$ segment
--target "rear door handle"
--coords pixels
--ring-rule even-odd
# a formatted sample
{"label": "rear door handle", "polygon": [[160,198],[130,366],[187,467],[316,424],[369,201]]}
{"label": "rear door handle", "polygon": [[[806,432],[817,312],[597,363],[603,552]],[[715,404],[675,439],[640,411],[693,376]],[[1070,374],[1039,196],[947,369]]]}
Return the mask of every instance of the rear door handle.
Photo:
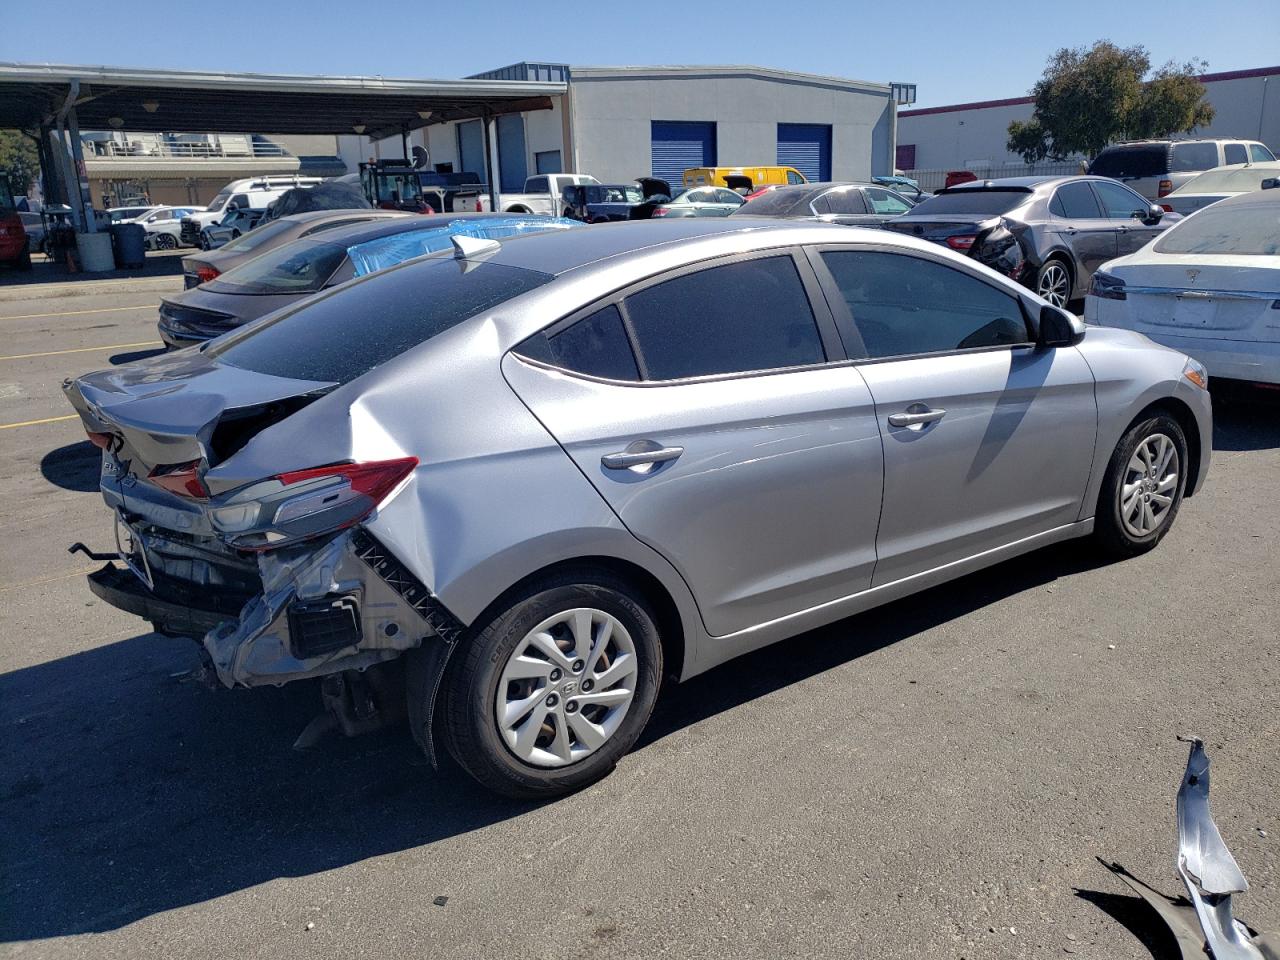
{"label": "rear door handle", "polygon": [[653,464],[657,464],[677,459],[683,452],[683,447],[676,446],[672,447],[659,447],[652,449],[623,451],[606,454],[601,457],[602,465],[609,469],[617,470]]}
{"label": "rear door handle", "polygon": [[940,420],[946,413],[946,409],[931,409],[922,404],[914,404],[905,412],[893,414],[888,417],[888,423],[895,427],[910,427],[923,425]]}

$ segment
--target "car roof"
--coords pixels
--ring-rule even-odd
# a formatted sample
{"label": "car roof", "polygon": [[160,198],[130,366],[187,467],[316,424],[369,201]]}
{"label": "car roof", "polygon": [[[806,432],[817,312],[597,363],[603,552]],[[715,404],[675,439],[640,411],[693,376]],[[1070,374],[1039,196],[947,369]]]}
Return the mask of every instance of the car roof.
{"label": "car roof", "polygon": [[413,215],[403,211],[398,211],[364,208],[346,208],[338,209],[316,210],[290,214],[276,218],[281,221],[299,224],[307,224],[325,221],[329,219],[341,219],[355,215],[377,219],[391,219]]}
{"label": "car roof", "polygon": [[[351,246],[384,237],[410,231],[442,227],[457,221],[507,220],[521,215],[506,213],[476,213],[464,214],[413,215],[404,217],[376,218],[372,220],[363,220],[349,225],[334,227],[314,236],[302,238],[304,242],[327,243],[345,246]],[[371,211],[346,211],[347,216],[353,213],[367,213]],[[332,214],[336,211],[324,211]]]}
{"label": "car roof", "polygon": [[1105,179],[1103,178],[1089,178],[1078,176],[1031,176],[981,179],[958,184],[941,191],[945,193],[960,192],[966,190],[981,190],[987,188],[1032,188],[1056,182],[1081,179]]}

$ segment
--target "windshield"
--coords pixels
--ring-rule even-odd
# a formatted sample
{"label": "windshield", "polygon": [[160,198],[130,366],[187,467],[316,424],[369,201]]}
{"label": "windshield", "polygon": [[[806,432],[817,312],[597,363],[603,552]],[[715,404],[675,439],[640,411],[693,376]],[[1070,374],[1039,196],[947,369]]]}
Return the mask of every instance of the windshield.
{"label": "windshield", "polygon": [[1014,209],[1031,199],[1032,193],[1028,190],[997,189],[967,189],[941,193],[926,199],[912,208],[905,216],[944,214],[960,214],[985,216],[1003,214]]}
{"label": "windshield", "polygon": [[294,224],[288,221],[277,220],[261,225],[226,244],[220,249],[228,252],[245,253],[260,247],[263,243],[286,234]]}
{"label": "windshield", "polygon": [[1280,163],[1247,167],[1234,167],[1210,170],[1195,177],[1175,191],[1173,195],[1182,194],[1248,192],[1261,189],[1261,184],[1264,179],[1280,176]]}
{"label": "windshield", "polygon": [[225,364],[269,375],[315,381],[346,383],[460,323],[553,280],[551,275],[499,264],[466,262],[448,257],[406,265],[342,287],[273,318],[208,349],[209,354]]}
{"label": "windshield", "polygon": [[1162,176],[1168,172],[1168,163],[1169,153],[1167,144],[1156,143],[1154,144],[1130,145],[1104,149],[1091,163],[1088,168],[1088,174],[1116,178],[1136,178]]}
{"label": "windshield", "polygon": [[205,289],[218,293],[239,294],[298,294],[319,291],[347,257],[346,249],[339,245],[303,240],[298,240],[280,246],[231,269],[203,285]]}
{"label": "windshield", "polygon": [[221,210],[226,204],[234,192],[229,189],[225,189],[219,192],[206,208],[207,212],[215,212]]}
{"label": "windshield", "polygon": [[808,216],[812,214],[809,204],[810,198],[814,195],[814,191],[807,189],[790,190],[784,189],[777,189],[750,200],[734,211],[732,215],[785,217],[792,216]]}
{"label": "windshield", "polygon": [[1155,252],[1165,254],[1202,254],[1268,256],[1280,256],[1280,202],[1259,202],[1250,204],[1212,205],[1180,222],[1163,234],[1153,248]]}

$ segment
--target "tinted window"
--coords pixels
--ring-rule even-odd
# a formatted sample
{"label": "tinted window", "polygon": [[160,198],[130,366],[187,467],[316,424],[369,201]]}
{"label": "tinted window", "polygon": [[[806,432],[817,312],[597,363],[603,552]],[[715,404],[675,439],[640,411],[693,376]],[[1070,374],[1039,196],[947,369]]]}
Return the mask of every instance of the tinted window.
{"label": "tinted window", "polygon": [[1270,150],[1261,144],[1253,143],[1249,145],[1250,158],[1254,162],[1270,162],[1276,159]]}
{"label": "tinted window", "polygon": [[1117,178],[1134,178],[1162,176],[1168,172],[1168,145],[1163,143],[1111,147],[1104,149],[1089,165],[1088,172],[1093,175]]}
{"label": "tinted window", "polygon": [[550,337],[540,333],[521,344],[515,351],[524,356],[587,375],[611,379],[632,381],[639,380],[639,371],[617,306],[609,305]]}
{"label": "tinted window", "polygon": [[866,188],[866,195],[874,213],[884,215],[898,215],[913,209],[912,205],[906,200],[887,190],[875,188]]}
{"label": "tinted window", "polygon": [[1170,168],[1171,172],[1205,170],[1219,165],[1218,150],[1216,143],[1187,143],[1173,144]]}
{"label": "tinted window", "polygon": [[1029,190],[964,189],[953,192],[943,192],[925,200],[911,209],[912,213],[924,215],[939,214],[963,214],[986,215],[1003,214],[1028,201],[1032,195]]}
{"label": "tinted window", "polygon": [[1101,214],[1096,198],[1088,183],[1081,181],[1064,185],[1058,188],[1050,204],[1050,210],[1054,215],[1069,219],[1078,219],[1099,218]]}
{"label": "tinted window", "polygon": [[205,288],[214,292],[236,294],[283,294],[316,292],[321,288],[347,256],[346,248],[338,245],[305,241],[296,241],[278,247],[233,268],[205,284]]}
{"label": "tinted window", "polygon": [[241,208],[247,208],[251,206],[250,196],[247,194],[237,194],[232,197],[230,202]]}
{"label": "tinted window", "polygon": [[868,211],[861,192],[856,187],[829,191],[813,202],[814,209],[820,214],[849,215],[864,214]]}
{"label": "tinted window", "polygon": [[1145,217],[1150,207],[1150,203],[1132,191],[1118,184],[1095,180],[1092,185],[1098,194],[1106,217],[1121,219],[1132,218],[1135,213]]}
{"label": "tinted window", "polygon": [[269,375],[298,379],[345,383],[464,321],[552,280],[550,275],[491,263],[465,264],[446,258],[424,261],[389,270],[305,303],[206,350],[221,362]]}
{"label": "tinted window", "polygon": [[1280,256],[1280,203],[1235,204],[1225,207],[1220,204],[1205,208],[1177,224],[1163,234],[1154,247],[1155,252],[1165,254],[1222,254]]}
{"label": "tinted window", "polygon": [[782,188],[771,191],[747,202],[734,214],[781,217],[810,215],[809,204],[810,199],[815,193],[810,188],[792,189]]}
{"label": "tinted window", "polygon": [[793,260],[788,256],[776,256],[707,268],[644,289],[626,298],[626,308],[649,379],[669,379],[816,364],[826,359],[810,304]]}
{"label": "tinted window", "polygon": [[549,179],[545,177],[531,178],[526,185],[526,192],[530,193],[549,192]]}
{"label": "tinted window", "polygon": [[878,252],[834,251],[821,254],[849,307],[869,357],[878,358],[1023,343],[1029,340],[1019,301],[984,282],[952,268],[930,261],[903,255]]}
{"label": "tinted window", "polygon": [[1244,145],[1239,143],[1230,143],[1224,145],[1224,162],[1226,165],[1241,164],[1248,162],[1247,152]]}

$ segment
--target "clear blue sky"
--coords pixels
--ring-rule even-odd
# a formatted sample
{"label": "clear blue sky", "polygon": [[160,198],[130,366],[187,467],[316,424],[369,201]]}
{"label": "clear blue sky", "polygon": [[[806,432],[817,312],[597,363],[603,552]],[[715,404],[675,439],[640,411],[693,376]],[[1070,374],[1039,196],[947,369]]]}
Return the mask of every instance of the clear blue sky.
{"label": "clear blue sky", "polygon": [[1123,46],[1140,43],[1148,47],[1154,64],[1199,57],[1215,72],[1280,64],[1280,0],[1072,0],[1068,4],[1030,0],[875,3],[835,0],[752,2],[516,2],[512,0],[317,2],[222,0],[54,0],[6,4],[0,60],[314,74],[370,74],[390,77],[455,78],[527,59],[579,64],[752,64],[880,82],[916,82],[920,107],[1026,95],[1054,49],[1109,39]]}

